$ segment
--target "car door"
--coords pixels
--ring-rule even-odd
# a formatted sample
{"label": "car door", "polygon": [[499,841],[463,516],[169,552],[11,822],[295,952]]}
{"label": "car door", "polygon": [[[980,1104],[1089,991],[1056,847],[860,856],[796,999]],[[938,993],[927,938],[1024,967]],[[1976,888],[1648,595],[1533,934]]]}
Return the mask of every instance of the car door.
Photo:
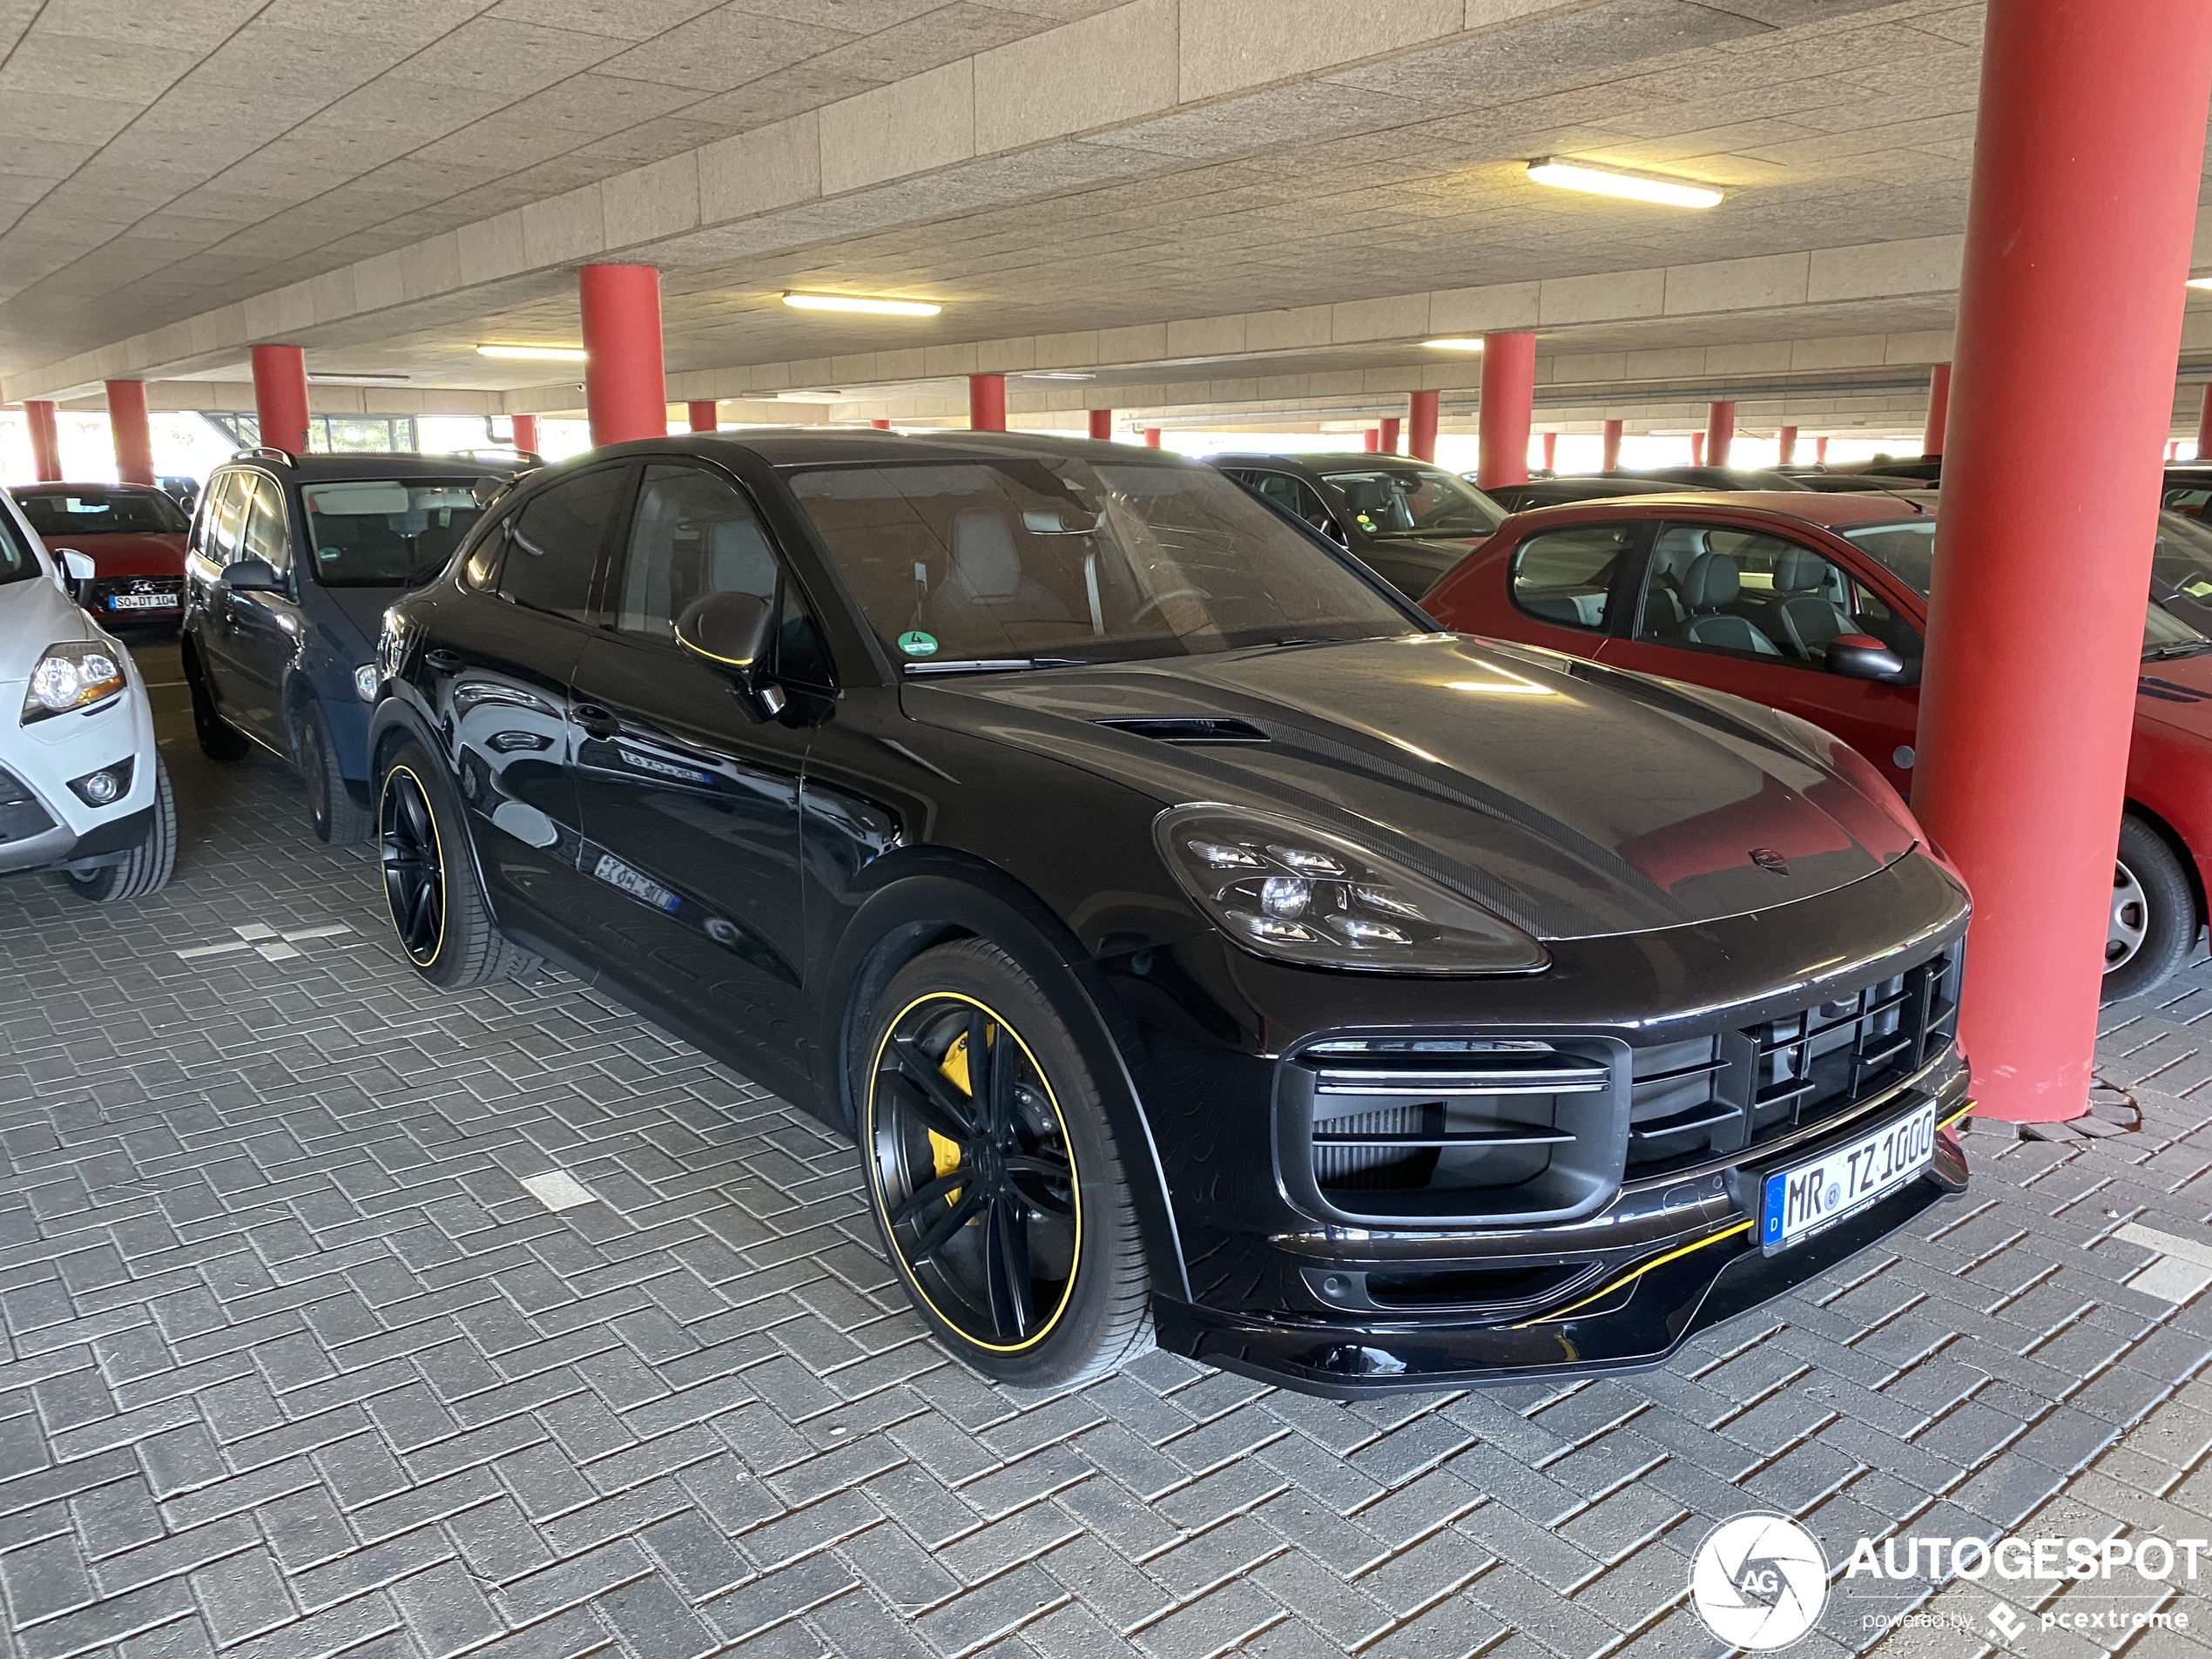
{"label": "car door", "polygon": [[240,556],[246,523],[253,502],[252,475],[234,470],[216,475],[197,518],[187,560],[188,613],[186,625],[206,684],[220,709],[229,714],[234,677],[227,585],[221,581],[221,571]]}
{"label": "car door", "polygon": [[290,752],[283,706],[284,686],[290,664],[297,655],[305,623],[294,595],[290,519],[283,488],[278,481],[259,472],[238,475],[251,491],[236,558],[263,560],[276,572],[283,587],[274,591],[238,592],[219,580],[229,676],[224,689],[223,712],[232,722],[281,752]]}
{"label": "car door", "polygon": [[801,966],[805,959],[799,867],[799,792],[811,730],[788,706],[779,719],[744,698],[729,676],[677,643],[673,624],[691,602],[713,592],[748,592],[779,610],[778,672],[802,679],[824,678],[812,620],[748,493],[716,468],[673,459],[647,462],[602,608],[601,625],[585,642],[571,680],[579,742],[576,767],[594,947],[696,1021],[756,1050],[763,1070],[799,1066]]}
{"label": "car door", "polygon": [[475,543],[461,572],[464,594],[427,612],[420,658],[444,730],[495,907],[523,930],[581,946],[587,931],[579,920],[588,897],[574,774],[577,734],[570,715],[570,678],[587,638],[601,563],[630,489],[634,467],[622,461],[583,470],[529,495]]}
{"label": "car door", "polygon": [[1917,643],[1918,634],[1867,585],[1828,556],[1793,538],[1726,524],[1673,522],[1660,525],[1649,550],[1632,626],[1601,648],[1602,662],[1710,686],[1797,715],[1837,735],[1869,759],[1900,792],[1909,791],[1918,705],[1917,686],[1832,673],[1824,665],[1824,644],[1839,633],[1868,634],[1894,644]]}
{"label": "car door", "polygon": [[1515,616],[1507,637],[1586,658],[1598,658],[1618,605],[1634,604],[1635,551],[1646,526],[1635,520],[1575,523],[1529,536],[1514,550],[1506,574],[1507,597]]}

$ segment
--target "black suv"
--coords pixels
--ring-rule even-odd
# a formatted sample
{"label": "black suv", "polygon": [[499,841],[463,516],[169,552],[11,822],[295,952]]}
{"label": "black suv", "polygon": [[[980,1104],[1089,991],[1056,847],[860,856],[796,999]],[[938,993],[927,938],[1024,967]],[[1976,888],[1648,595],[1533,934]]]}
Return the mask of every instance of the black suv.
{"label": "black suv", "polygon": [[1962,1186],[1966,1078],[1952,1037],[1966,894],[1866,763],[1804,723],[1710,692],[1443,633],[1368,571],[1205,468],[1131,447],[1008,435],[757,432],[643,440],[533,475],[494,508],[442,577],[392,605],[371,727],[386,892],[400,945],[428,981],[456,988],[551,956],[855,1137],[878,1231],[918,1313],[954,1354],[1001,1380],[1061,1384],[1112,1366],[1145,1341],[1301,1386],[1342,1393],[1656,1363],[1696,1332],[1833,1264]]}
{"label": "black suv", "polygon": [[442,569],[480,515],[482,500],[512,479],[520,459],[485,465],[468,457],[406,455],[301,455],[261,448],[242,452],[212,474],[199,505],[187,551],[181,651],[200,746],[213,759],[238,759],[256,742],[299,766],[317,836],[338,845],[362,840],[370,830],[368,711],[377,689],[373,650],[387,605]]}
{"label": "black suv", "polygon": [[1226,454],[1207,457],[1210,464],[1353,554],[1407,597],[1418,601],[1440,577],[1479,547],[1507,516],[1507,510],[1460,476],[1428,463],[1386,454],[1322,453],[1302,455]]}

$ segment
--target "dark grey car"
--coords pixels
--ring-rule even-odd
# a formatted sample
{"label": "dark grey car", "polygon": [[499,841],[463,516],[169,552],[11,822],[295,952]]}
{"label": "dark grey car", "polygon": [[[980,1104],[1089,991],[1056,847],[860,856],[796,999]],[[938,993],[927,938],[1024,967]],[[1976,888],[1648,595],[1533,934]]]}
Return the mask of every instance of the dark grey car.
{"label": "dark grey car", "polygon": [[1508,514],[1471,483],[1429,462],[1384,454],[1324,453],[1299,455],[1229,454],[1208,457],[1211,465],[1345,548],[1406,596],[1418,600],[1440,577],[1485,541]]}

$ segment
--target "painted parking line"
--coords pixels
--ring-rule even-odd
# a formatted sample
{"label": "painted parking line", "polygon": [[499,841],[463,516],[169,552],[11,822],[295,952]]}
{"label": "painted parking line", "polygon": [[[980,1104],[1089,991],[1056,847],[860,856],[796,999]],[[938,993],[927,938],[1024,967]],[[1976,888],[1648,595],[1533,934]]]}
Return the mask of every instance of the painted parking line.
{"label": "painted parking line", "polygon": [[303,954],[297,947],[300,941],[353,934],[352,926],[341,922],[284,931],[257,922],[233,927],[234,939],[205,946],[177,950],[176,956],[184,961],[195,961],[252,950],[272,962],[298,957]]}
{"label": "painted parking line", "polygon": [[598,1202],[597,1196],[567,1171],[556,1170],[520,1178],[520,1184],[550,1210],[556,1212]]}
{"label": "painted parking line", "polygon": [[2117,1229],[2113,1237],[2155,1252],[2153,1260],[2126,1282],[2126,1287],[2177,1304],[2191,1299],[2212,1283],[2212,1245],[2130,1223]]}

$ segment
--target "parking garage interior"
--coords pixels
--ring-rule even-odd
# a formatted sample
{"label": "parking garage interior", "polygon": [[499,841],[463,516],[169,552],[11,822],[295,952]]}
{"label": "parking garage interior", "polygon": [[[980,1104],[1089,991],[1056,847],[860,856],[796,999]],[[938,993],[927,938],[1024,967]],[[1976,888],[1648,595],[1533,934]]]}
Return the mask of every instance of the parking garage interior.
{"label": "parking garage interior", "polygon": [[[2187,0],[187,0],[158,17],[98,0],[35,0],[0,14],[0,1651],[30,1659],[2189,1655],[2212,1648],[2212,963],[2188,815],[2211,574],[2172,577],[2212,494],[2211,19]],[[1152,722],[1160,767],[1255,767],[1118,842],[1126,813],[1013,794],[959,851],[1001,898],[1069,814],[1069,983],[1197,1009],[1217,986],[1153,972],[1178,941],[1082,917],[1194,904],[1220,928],[1220,984],[1336,967],[1176,863],[1339,880],[1345,938],[1406,945],[1409,981],[1467,988],[1444,1044],[1588,1071],[1600,1051],[1553,1023],[1497,1042],[1503,979],[1420,980],[1407,917],[1470,916],[1490,971],[1587,977],[1589,938],[1436,851],[1465,825],[1658,824],[1656,746],[1605,777],[1558,778],[1626,739],[1543,725],[1557,703],[1636,708],[1651,744],[1787,757],[1696,821],[1730,841],[1731,870],[1668,876],[1614,958],[1700,963],[1668,1008],[1750,1006],[1730,894],[1868,854],[1804,905],[1861,941],[1877,880],[1917,858],[1958,892],[1908,966],[1793,940],[1797,996],[1714,1038],[1849,1028],[1851,1110],[1919,1064],[1919,1176],[1761,1253],[1750,1238],[1786,1141],[1637,1108],[1642,1035],[1619,1036],[1608,1218],[1654,1243],[1567,1250],[1453,1318],[1565,1332],[1543,1363],[1420,1372],[1419,1320],[1365,1241],[1425,1213],[1332,1184],[1278,1096],[1245,1123],[1226,1069],[1183,1117],[1217,1113],[1281,1215],[1244,1240],[1226,1221],[1250,1197],[1161,1129],[1160,1216],[1113,1363],[1011,1380],[903,1251],[896,1216],[1091,1155],[1057,1059],[1017,1019],[929,1053],[939,1106],[1020,1047],[1061,1123],[985,1166],[931,1117],[920,1174],[885,1175],[874,1096],[756,1070],[823,1047],[766,1002],[637,995],[584,951],[500,954],[472,981],[439,979],[446,922],[418,948],[402,877],[462,824],[563,858],[607,902],[691,915],[652,848],[555,841],[456,759],[412,842],[394,803],[407,742],[444,758],[421,633],[508,579],[531,502],[623,461],[641,537],[657,468],[691,468],[750,502],[768,608],[849,598],[853,640],[914,712],[981,675],[960,740],[1073,748],[1023,727],[1076,658],[965,652],[928,599],[938,577],[854,502],[792,482],[806,465],[1028,479],[1004,490],[1010,548],[1091,546],[1052,624],[1111,632],[1111,538],[1186,486],[1289,563],[1247,571],[1271,604],[1309,559],[1397,616],[1470,714],[1447,752],[1366,671],[1322,678],[1297,706],[1332,735],[1281,765],[1254,759],[1291,698],[1154,706],[1104,670],[1092,727]],[[731,729],[871,731],[827,681],[664,595],[657,644],[705,657]],[[1798,653],[1887,700],[1895,731],[1819,730],[1648,647],[1658,595],[1737,668]],[[298,601],[292,636],[359,631],[253,726],[194,617]],[[1415,583],[1332,478],[1441,476],[1431,491],[1554,486],[1444,536]],[[1343,1144],[1473,1156],[1575,1138],[1520,1109],[1421,1108]],[[1458,818],[1397,821],[1388,793],[1347,792],[1305,843],[1298,794],[1358,741],[1365,780],[1453,769]],[[1207,1249],[1307,1251],[1279,1312],[1238,1303],[1241,1347],[1209,1324]],[[163,491],[176,564],[105,567],[63,512]],[[853,969],[821,1017],[882,1043],[817,1069],[849,1080],[916,1041],[881,999],[900,962]],[[143,707],[152,738],[107,783],[25,763],[97,714]],[[1743,1251],[1738,1279],[1687,1292],[1649,1353],[1605,1349],[1608,1316],[1643,1318],[1696,1249]],[[1341,1259],[1365,1310],[1339,1376],[1297,1370],[1269,1332],[1329,1327]],[[1545,534],[1613,536],[1582,587],[1531,601],[1519,575]],[[1000,778],[977,748],[907,751],[941,823]],[[1136,1118],[1164,1124],[1163,1042],[1099,1015]],[[126,794],[136,830],[8,864],[9,846]],[[921,587],[886,624],[842,559],[873,535]],[[1934,573],[1858,553],[1853,525],[1939,518]],[[1296,1075],[1404,1064],[1389,1042],[1251,1046]],[[1851,794],[1847,845],[1777,840],[1771,804]],[[347,516],[406,524],[399,574],[345,579]],[[839,750],[809,752],[856,843],[876,808]],[[299,519],[300,574],[260,541],[255,501]],[[8,610],[33,587],[84,607],[81,636]],[[1512,1206],[1437,1226],[1471,1262]],[[1713,1133],[1635,1176],[1637,1136]]]}

